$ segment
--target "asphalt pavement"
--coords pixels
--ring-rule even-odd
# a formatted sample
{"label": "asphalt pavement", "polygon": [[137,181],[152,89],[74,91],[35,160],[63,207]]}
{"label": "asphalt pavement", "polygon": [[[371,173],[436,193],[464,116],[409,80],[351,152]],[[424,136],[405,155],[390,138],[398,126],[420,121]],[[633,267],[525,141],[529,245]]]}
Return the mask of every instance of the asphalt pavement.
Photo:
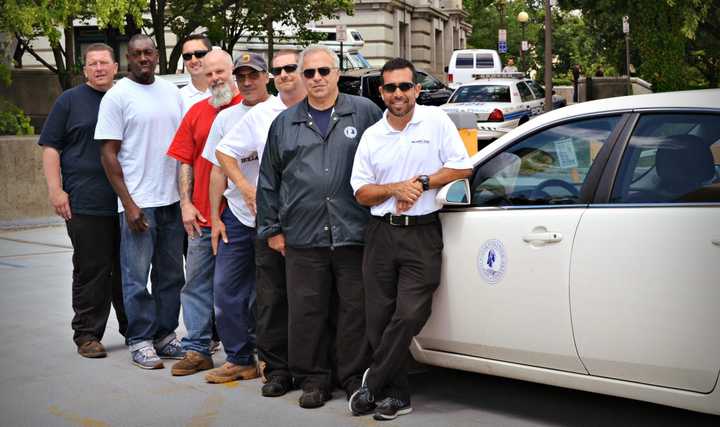
{"label": "asphalt pavement", "polygon": [[[427,368],[411,377],[414,412],[393,421],[378,422],[369,417],[349,416],[344,393],[336,391],[333,399],[320,409],[306,410],[297,407],[298,390],[279,398],[264,398],[259,395],[260,381],[254,380],[215,385],[205,383],[201,374],[185,377],[171,377],[169,360],[163,370],[145,371],[131,365],[113,313],[103,342],[110,354],[105,359],[86,359],[79,356],[72,341],[71,318],[71,247],[63,226],[0,232],[0,426],[192,426],[376,426],[597,426],[620,425],[645,426],[720,426],[720,418],[642,402],[447,369]],[[213,357],[217,366],[223,362],[224,354],[220,352]],[[185,334],[181,323],[178,334]]]}

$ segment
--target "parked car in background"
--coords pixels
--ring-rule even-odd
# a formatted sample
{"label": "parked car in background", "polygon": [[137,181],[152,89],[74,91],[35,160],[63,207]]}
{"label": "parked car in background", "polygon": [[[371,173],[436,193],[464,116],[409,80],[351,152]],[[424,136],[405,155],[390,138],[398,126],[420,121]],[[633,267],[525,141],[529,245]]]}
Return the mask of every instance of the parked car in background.
{"label": "parked car in background", "polygon": [[472,178],[451,183],[440,191],[437,199],[447,206],[440,212],[445,251],[440,285],[434,297],[431,317],[411,346],[412,354],[422,363],[530,381],[651,402],[720,415],[720,343],[717,326],[720,320],[720,89],[619,97],[587,102],[548,112],[503,136],[473,156]]}
{"label": "parked car in background", "polygon": [[496,50],[484,49],[461,49],[453,52],[446,70],[448,77],[448,84],[453,90],[462,84],[470,82],[474,80],[476,74],[499,73],[502,71],[502,65],[500,57]]}
{"label": "parked car in background", "polygon": [[[380,70],[376,69],[363,69],[342,72],[338,84],[340,92],[365,97],[371,100],[384,110],[386,107],[380,95],[379,89],[381,85],[381,77]],[[417,102],[422,105],[434,105],[438,106],[444,104],[452,94],[452,90],[435,77],[424,71],[420,70],[416,70],[417,81],[421,86],[421,92],[418,98]]]}
{"label": "parked car in background", "polygon": [[[445,112],[473,112],[477,118],[478,140],[482,146],[500,137],[518,126],[543,113],[545,100],[545,90],[541,85],[530,79],[524,78],[523,73],[499,73],[485,75],[481,78],[465,84],[456,89],[446,104],[441,107]],[[565,107],[566,103],[563,98],[557,95],[553,95],[553,108]]]}

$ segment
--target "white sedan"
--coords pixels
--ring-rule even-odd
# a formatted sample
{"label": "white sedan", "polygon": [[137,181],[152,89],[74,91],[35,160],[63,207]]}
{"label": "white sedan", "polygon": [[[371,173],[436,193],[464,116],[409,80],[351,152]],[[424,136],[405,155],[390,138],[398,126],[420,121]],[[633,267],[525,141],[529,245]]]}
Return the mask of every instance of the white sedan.
{"label": "white sedan", "polygon": [[[518,126],[543,113],[545,100],[545,91],[543,87],[533,80],[524,78],[521,73],[500,73],[483,75],[475,81],[462,85],[455,90],[446,104],[440,106],[446,113],[468,112],[473,113],[476,118],[478,132],[477,137],[478,141],[487,143],[500,137]],[[557,95],[553,95],[553,107],[558,108],[565,106],[565,100]]]}
{"label": "white sedan", "polygon": [[441,285],[435,295],[432,316],[410,348],[416,359],[424,363],[643,400],[703,412],[720,414],[720,246],[720,89],[613,98],[574,105],[544,114],[498,139],[475,155],[472,179],[448,184],[437,196],[447,206],[441,213],[445,245]]}

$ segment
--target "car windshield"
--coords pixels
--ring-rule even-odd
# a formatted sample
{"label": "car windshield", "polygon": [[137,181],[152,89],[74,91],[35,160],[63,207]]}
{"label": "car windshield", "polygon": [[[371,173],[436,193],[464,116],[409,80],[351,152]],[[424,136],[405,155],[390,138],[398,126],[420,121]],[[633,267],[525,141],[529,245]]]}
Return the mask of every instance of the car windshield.
{"label": "car windshield", "polygon": [[511,101],[509,85],[469,85],[458,88],[447,103],[477,102],[509,102]]}

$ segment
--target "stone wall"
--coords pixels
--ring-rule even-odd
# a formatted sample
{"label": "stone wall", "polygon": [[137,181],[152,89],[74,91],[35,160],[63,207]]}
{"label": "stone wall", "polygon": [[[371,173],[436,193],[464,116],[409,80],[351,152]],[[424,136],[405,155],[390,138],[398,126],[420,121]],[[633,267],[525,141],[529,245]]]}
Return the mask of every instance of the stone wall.
{"label": "stone wall", "polygon": [[56,99],[62,92],[57,76],[48,70],[16,70],[12,70],[12,83],[8,88],[0,83],[0,96],[8,99],[23,110],[25,114],[29,116],[37,134],[41,132],[42,126]]}
{"label": "stone wall", "polygon": [[2,136],[0,140],[0,226],[11,224],[21,224],[33,219],[50,218],[54,216],[54,211],[48,201],[47,188],[42,168],[42,150],[37,144],[38,136],[10,137]]}

